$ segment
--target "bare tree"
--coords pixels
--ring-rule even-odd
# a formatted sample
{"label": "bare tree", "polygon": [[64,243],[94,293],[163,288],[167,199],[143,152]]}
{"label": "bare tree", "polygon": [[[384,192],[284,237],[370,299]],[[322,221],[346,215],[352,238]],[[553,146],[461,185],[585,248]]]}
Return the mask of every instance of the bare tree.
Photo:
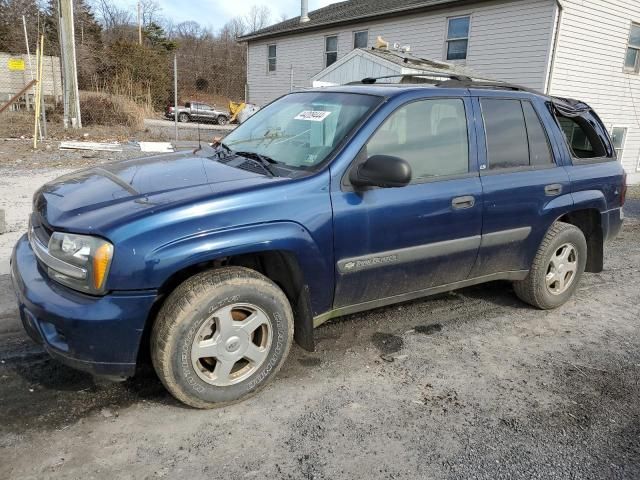
{"label": "bare tree", "polygon": [[175,28],[176,36],[182,38],[199,39],[203,34],[203,30],[201,26],[197,22],[193,21],[185,21],[177,24]]}
{"label": "bare tree", "polygon": [[248,32],[254,32],[263,28],[264,28],[270,24],[271,16],[271,12],[269,8],[263,5],[259,6],[253,5],[245,17],[245,21],[247,28]]}
{"label": "bare tree", "polygon": [[92,7],[103,27],[107,30],[112,30],[132,23],[133,19],[133,14],[125,9],[121,9],[110,0],[94,0]]}
{"label": "bare tree", "polygon": [[140,0],[141,11],[142,19],[142,24],[147,27],[149,24],[153,23],[160,24],[162,19],[160,13],[162,9],[158,2],[155,0]]}
{"label": "bare tree", "polygon": [[242,17],[235,17],[228,21],[222,28],[220,32],[221,39],[227,40],[234,41],[245,33],[247,29],[247,27]]}

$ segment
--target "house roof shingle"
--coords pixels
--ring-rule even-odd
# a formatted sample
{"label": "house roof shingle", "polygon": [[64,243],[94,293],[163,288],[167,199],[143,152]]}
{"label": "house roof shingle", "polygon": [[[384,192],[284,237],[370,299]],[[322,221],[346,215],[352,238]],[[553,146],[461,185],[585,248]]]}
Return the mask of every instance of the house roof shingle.
{"label": "house roof shingle", "polygon": [[349,0],[334,4],[309,12],[310,21],[300,24],[300,16],[295,17],[242,36],[238,40],[245,41],[274,36],[287,33],[313,29],[324,26],[357,21],[361,19],[402,13],[421,8],[435,7],[453,3],[460,3],[465,0]]}

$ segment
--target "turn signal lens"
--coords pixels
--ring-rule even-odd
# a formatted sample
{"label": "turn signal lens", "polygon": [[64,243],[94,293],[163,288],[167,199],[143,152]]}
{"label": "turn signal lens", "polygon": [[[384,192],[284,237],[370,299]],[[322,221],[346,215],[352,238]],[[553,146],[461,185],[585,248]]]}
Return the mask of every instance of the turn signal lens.
{"label": "turn signal lens", "polygon": [[97,248],[93,257],[93,276],[94,288],[97,290],[101,290],[103,286],[113,253],[113,246],[108,243],[104,243]]}

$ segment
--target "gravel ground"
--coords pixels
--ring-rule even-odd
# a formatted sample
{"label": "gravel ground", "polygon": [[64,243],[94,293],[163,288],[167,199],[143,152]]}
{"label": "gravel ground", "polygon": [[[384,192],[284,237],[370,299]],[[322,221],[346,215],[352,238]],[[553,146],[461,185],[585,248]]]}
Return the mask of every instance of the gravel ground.
{"label": "gravel ground", "polygon": [[518,301],[508,283],[498,282],[337,320],[317,329],[318,349],[312,354],[295,347],[275,381],[256,397],[237,405],[210,411],[196,411],[178,404],[167,394],[151,371],[121,384],[101,383],[52,361],[19,330],[9,276],[0,276],[0,478],[278,478],[303,479],[374,478],[395,479],[640,478],[640,341],[638,295],[640,284],[640,200],[631,197],[625,210],[627,221],[622,234],[606,248],[605,272],[585,275],[576,296],[558,311],[537,311]]}

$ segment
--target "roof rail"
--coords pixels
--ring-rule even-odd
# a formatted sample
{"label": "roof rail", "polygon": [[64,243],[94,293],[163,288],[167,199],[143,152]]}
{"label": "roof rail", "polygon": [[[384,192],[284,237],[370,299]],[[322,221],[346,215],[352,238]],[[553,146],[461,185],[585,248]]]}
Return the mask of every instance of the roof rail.
{"label": "roof rail", "polygon": [[506,82],[494,81],[475,81],[471,79],[468,81],[459,81],[454,79],[437,84],[438,87],[461,88],[476,88],[499,89],[505,89],[509,90],[540,94],[538,91],[520,85],[512,84]]}
{"label": "roof rail", "polygon": [[440,72],[440,71],[422,70],[418,73],[389,75],[377,77],[367,77],[361,80],[360,83],[365,84],[375,84],[379,80],[394,78],[438,77],[446,78],[452,80],[463,82],[470,82],[473,80],[469,77],[464,75]]}

